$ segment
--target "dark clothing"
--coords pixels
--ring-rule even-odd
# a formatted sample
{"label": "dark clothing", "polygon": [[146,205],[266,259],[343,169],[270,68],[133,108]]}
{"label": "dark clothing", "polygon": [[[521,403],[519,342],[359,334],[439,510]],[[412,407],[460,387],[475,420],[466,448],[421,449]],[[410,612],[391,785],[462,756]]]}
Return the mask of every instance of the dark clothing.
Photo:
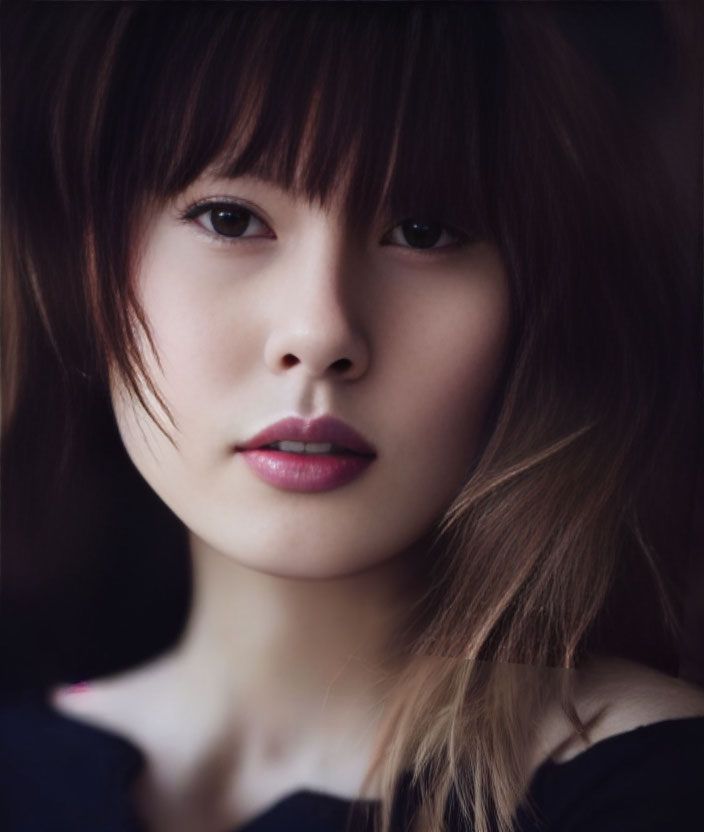
{"label": "dark clothing", "polygon": [[[528,792],[535,815],[522,808],[516,821],[515,832],[704,832],[704,717],[664,721],[603,740],[564,764],[546,762],[537,770]],[[144,832],[129,799],[129,790],[145,761],[140,751],[123,738],[59,714],[45,704],[37,702],[7,705],[0,709],[0,829],[4,832]],[[368,829],[366,809],[374,806],[373,801],[352,802],[312,791],[298,791],[281,800],[237,832],[344,832],[349,812],[353,812],[355,832]],[[406,825],[397,817],[394,829],[405,832]]]}

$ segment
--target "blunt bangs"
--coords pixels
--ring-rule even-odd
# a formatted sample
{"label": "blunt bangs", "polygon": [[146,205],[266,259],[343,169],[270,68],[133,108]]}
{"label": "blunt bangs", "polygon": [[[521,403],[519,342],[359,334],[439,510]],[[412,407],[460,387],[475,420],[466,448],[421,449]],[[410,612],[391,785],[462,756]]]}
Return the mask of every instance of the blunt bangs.
{"label": "blunt bangs", "polygon": [[15,114],[4,153],[27,161],[4,182],[6,198],[20,206],[12,218],[14,241],[25,254],[26,285],[43,315],[45,332],[65,378],[99,378],[104,388],[116,368],[145,407],[138,378],[150,383],[135,334],[138,328],[150,334],[131,281],[139,258],[145,216],[207,172],[229,177],[254,174],[318,203],[341,202],[355,232],[381,220],[400,221],[414,215],[445,223],[474,238],[499,238],[496,186],[500,142],[495,141],[506,99],[499,14],[490,4],[422,3],[38,3],[29,5],[12,33],[7,62],[20,68],[23,86],[34,94],[15,99],[10,88],[5,106]]}
{"label": "blunt bangs", "polygon": [[349,221],[364,224],[381,211],[402,219],[410,212],[423,211],[470,232],[487,234],[483,176],[491,167],[479,133],[497,96],[486,66],[498,65],[481,54],[495,38],[490,35],[491,12],[449,4],[442,14],[421,4],[241,4],[147,4],[134,10],[118,42],[102,116],[106,143],[94,159],[101,171],[113,170],[113,185],[126,169],[124,201],[141,192],[158,197],[172,197],[207,170],[229,178],[252,173],[323,204],[342,190]]}

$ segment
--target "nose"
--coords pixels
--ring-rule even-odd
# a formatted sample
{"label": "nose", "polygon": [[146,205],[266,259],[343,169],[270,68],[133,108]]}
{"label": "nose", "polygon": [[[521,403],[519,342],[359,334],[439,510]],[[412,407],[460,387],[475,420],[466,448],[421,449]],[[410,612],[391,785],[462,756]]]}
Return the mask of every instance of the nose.
{"label": "nose", "polygon": [[277,374],[301,372],[311,378],[325,378],[349,381],[358,379],[366,373],[370,362],[369,342],[360,319],[355,312],[354,294],[351,277],[352,265],[346,261],[341,245],[325,238],[316,245],[307,246],[301,256],[288,261],[283,279],[287,288],[279,296],[276,316],[266,341],[264,359],[268,369]]}

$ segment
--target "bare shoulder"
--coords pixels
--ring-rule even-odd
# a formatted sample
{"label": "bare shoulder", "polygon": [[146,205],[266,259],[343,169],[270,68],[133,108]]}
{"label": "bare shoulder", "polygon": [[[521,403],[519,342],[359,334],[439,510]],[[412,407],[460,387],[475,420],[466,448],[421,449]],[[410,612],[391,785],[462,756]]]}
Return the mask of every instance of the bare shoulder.
{"label": "bare shoulder", "polygon": [[578,673],[580,677],[576,690],[577,707],[590,711],[603,710],[603,717],[595,726],[594,734],[601,739],[611,735],[664,720],[700,716],[704,716],[704,690],[693,684],[665,674],[645,666],[623,660],[602,657],[594,660]]}
{"label": "bare shoulder", "polygon": [[558,762],[566,762],[596,743],[641,727],[664,721],[704,716],[704,690],[694,684],[672,677],[648,667],[621,659],[599,657],[593,659],[581,669],[575,672],[574,701],[578,716],[587,726],[586,738],[576,736],[566,716],[556,708],[546,718],[541,733],[536,763],[549,757]]}
{"label": "bare shoulder", "polygon": [[[124,737],[141,747],[148,746],[154,734],[183,724],[183,712],[187,710],[184,699],[188,691],[173,666],[172,658],[168,654],[152,662],[119,674],[90,680],[75,687],[58,687],[50,691],[49,704],[62,715]],[[203,713],[192,708],[191,713]]]}

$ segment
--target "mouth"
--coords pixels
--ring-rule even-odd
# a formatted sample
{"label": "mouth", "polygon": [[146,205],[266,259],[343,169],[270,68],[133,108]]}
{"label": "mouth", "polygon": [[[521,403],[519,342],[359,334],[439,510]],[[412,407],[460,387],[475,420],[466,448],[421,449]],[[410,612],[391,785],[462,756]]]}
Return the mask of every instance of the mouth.
{"label": "mouth", "polygon": [[340,455],[353,454],[371,457],[376,457],[376,450],[358,431],[335,417],[325,416],[309,420],[292,417],[281,420],[269,426],[241,445],[236,446],[236,451],[262,450],[266,449],[301,455]]}
{"label": "mouth", "polygon": [[235,452],[243,457],[248,466],[257,477],[268,484],[285,491],[312,492],[328,491],[350,483],[363,473],[377,457],[375,448],[353,428],[335,417],[326,416],[313,420],[305,420],[293,417],[282,420],[268,427],[241,445],[236,446]]}
{"label": "mouth", "polygon": [[289,440],[283,440],[262,446],[261,450],[276,450],[284,453],[304,455],[339,455],[356,454],[356,452],[343,446],[328,442],[304,442]]}

